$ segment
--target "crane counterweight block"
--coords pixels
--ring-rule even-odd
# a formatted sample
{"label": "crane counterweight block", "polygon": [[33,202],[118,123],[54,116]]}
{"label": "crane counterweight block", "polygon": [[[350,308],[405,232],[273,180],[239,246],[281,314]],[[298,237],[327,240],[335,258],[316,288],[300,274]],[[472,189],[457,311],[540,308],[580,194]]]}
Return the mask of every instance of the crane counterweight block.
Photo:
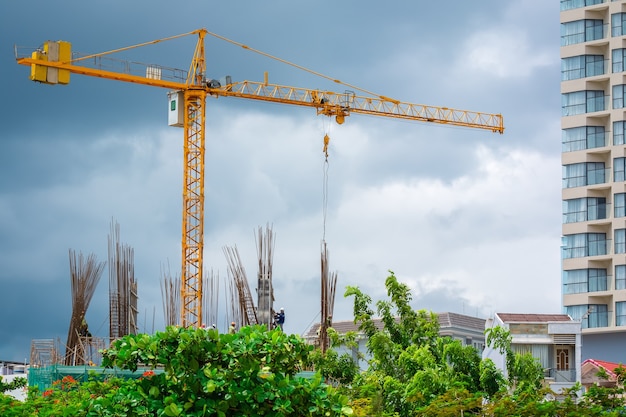
{"label": "crane counterweight block", "polygon": [[[41,49],[32,52],[31,59],[51,62],[69,63],[71,59],[71,43],[64,41],[46,41]],[[55,67],[39,65],[35,63],[31,65],[30,80],[48,84],[68,84],[70,80],[70,71],[66,69],[60,69]]]}

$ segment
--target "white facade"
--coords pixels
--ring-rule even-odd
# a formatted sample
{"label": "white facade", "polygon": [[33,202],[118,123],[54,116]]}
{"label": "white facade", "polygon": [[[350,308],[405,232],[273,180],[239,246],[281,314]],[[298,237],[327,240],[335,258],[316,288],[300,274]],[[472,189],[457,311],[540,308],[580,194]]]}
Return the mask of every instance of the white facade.
{"label": "white facade", "polygon": [[[10,362],[0,362],[0,377],[3,383],[11,383],[14,379],[19,378],[24,378],[28,379],[28,366],[20,363]],[[27,386],[23,388],[5,392],[6,395],[10,395],[18,400],[23,401],[26,399],[28,388]]]}
{"label": "white facade", "polygon": [[[543,365],[546,382],[555,393],[559,393],[566,388],[570,388],[577,382],[581,382],[581,350],[582,346],[581,329],[581,322],[572,320],[570,316],[559,314],[511,314],[499,313],[485,323],[486,329],[498,326],[505,328],[510,332],[512,339],[512,350],[516,353],[530,353]],[[499,352],[490,347],[486,346],[483,352],[483,359],[490,358],[498,368],[507,376],[506,363],[506,358]]]}
{"label": "white facade", "polygon": [[607,350],[602,354],[602,347],[607,345],[607,339],[599,336],[610,334],[609,340],[626,341],[626,80],[626,0],[561,0],[560,26],[561,34],[562,164],[563,168],[562,199],[563,203],[562,232],[562,300],[564,312],[582,323],[585,344],[593,352],[593,356],[618,361],[626,359],[626,353]]}

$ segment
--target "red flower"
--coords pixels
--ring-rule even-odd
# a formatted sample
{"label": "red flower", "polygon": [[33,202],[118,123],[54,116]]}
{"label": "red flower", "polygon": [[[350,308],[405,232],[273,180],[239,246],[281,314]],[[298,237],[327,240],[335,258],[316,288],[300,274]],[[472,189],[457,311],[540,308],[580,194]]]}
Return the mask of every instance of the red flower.
{"label": "red flower", "polygon": [[46,397],[52,394],[53,392],[52,388],[47,390],[43,392],[43,397]]}
{"label": "red flower", "polygon": [[142,376],[145,377],[151,377],[155,375],[154,371],[150,370],[146,371],[145,371]]}

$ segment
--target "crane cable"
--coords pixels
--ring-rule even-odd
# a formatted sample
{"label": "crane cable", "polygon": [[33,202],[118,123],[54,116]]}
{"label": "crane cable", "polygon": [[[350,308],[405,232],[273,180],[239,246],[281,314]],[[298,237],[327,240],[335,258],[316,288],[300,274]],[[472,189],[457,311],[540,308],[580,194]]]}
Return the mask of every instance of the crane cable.
{"label": "crane cable", "polygon": [[209,31],[206,31],[207,34],[238,46],[266,57],[288,65],[333,82],[363,93],[378,97],[384,100],[397,101],[387,97],[367,90],[331,77],[310,69],[264,52],[253,48],[249,46]]}
{"label": "crane cable", "polygon": [[323,197],[322,201],[323,209],[323,237],[322,241],[325,242],[326,230],[326,226],[328,206],[328,171],[329,173],[328,149],[330,138],[328,133],[332,124],[329,122],[327,126],[326,125],[324,129],[325,133],[323,140],[323,149],[325,160],[324,158],[323,171]]}

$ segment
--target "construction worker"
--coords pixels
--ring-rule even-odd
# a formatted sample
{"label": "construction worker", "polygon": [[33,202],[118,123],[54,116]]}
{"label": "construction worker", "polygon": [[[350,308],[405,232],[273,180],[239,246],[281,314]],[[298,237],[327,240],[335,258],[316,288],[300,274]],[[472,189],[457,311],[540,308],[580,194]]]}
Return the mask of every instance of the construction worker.
{"label": "construction worker", "polygon": [[275,314],[275,317],[274,317],[276,325],[282,330],[283,330],[283,326],[285,321],[285,317],[284,308],[281,308],[279,312]]}
{"label": "construction worker", "polygon": [[88,324],[84,315],[84,312],[79,330],[79,332],[80,336],[84,337],[88,337],[90,338],[92,336],[88,328]]}
{"label": "construction worker", "polygon": [[232,322],[231,323],[231,324],[229,328],[229,333],[231,334],[235,334],[236,332],[236,325],[234,321]]}

